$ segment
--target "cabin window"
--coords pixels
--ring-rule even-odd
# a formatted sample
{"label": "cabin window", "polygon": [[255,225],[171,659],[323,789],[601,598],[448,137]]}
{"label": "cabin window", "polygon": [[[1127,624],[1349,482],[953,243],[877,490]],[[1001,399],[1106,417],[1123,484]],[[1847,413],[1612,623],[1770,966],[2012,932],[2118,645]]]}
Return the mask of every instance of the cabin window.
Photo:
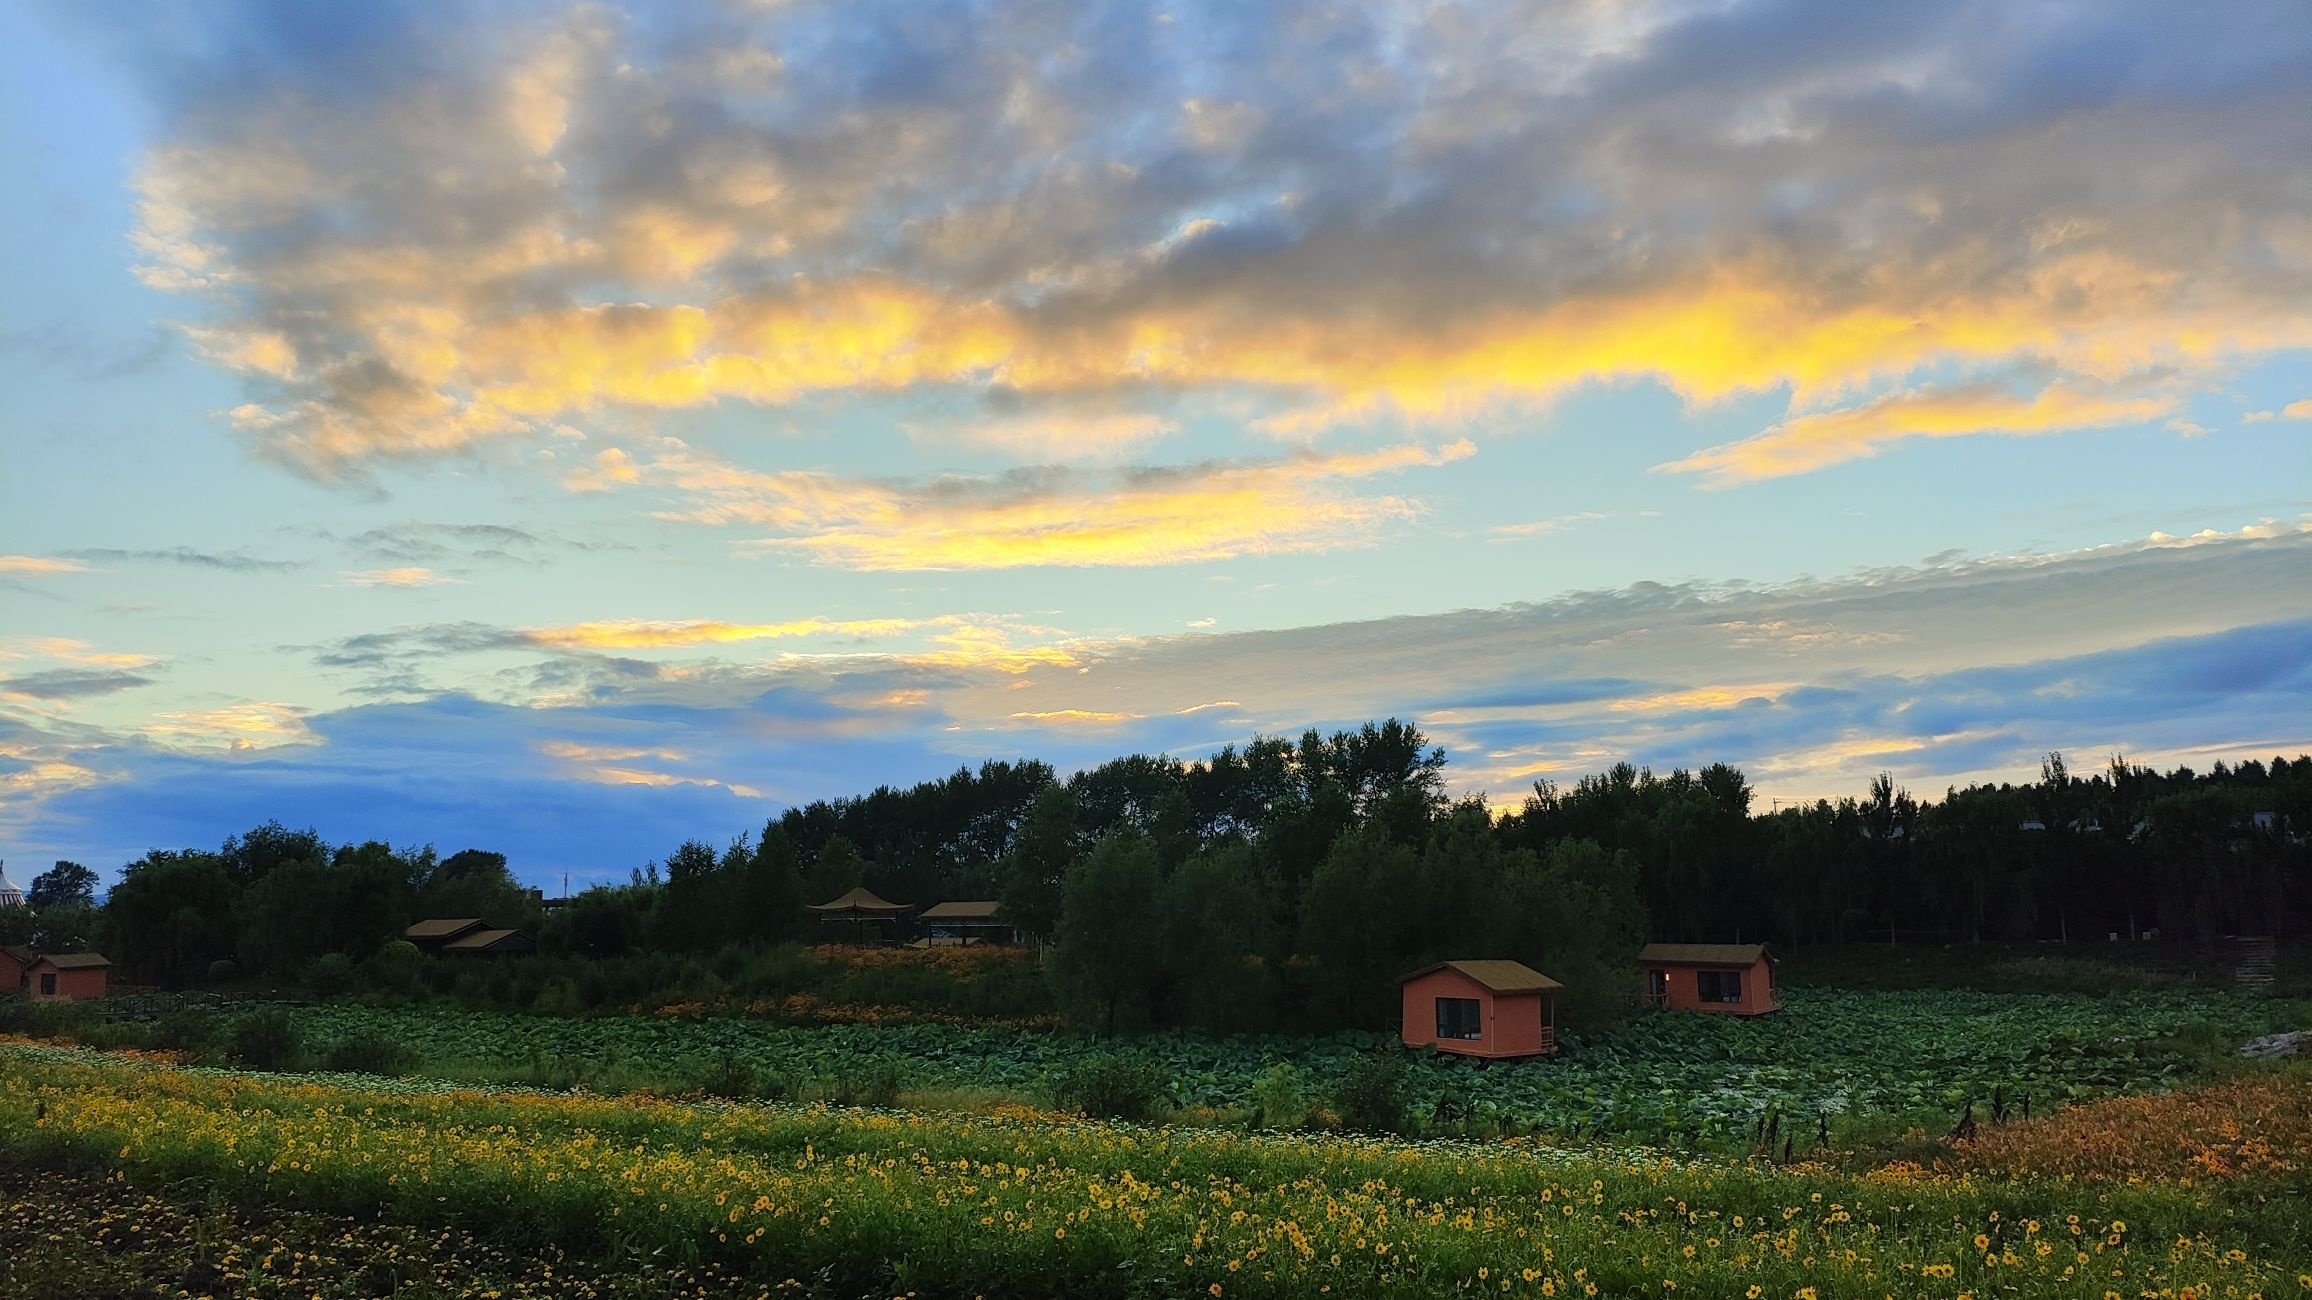
{"label": "cabin window", "polygon": [[1705,970],[1697,972],[1697,988],[1699,1000],[1704,1003],[1738,1004],[1743,1001],[1741,971],[1715,971]]}
{"label": "cabin window", "polygon": [[1481,1039],[1482,1035],[1479,1001],[1475,999],[1455,998],[1436,998],[1436,1036],[1441,1039]]}
{"label": "cabin window", "polygon": [[57,991],[57,976],[52,973],[45,973],[40,976],[40,993],[45,996],[54,996]]}

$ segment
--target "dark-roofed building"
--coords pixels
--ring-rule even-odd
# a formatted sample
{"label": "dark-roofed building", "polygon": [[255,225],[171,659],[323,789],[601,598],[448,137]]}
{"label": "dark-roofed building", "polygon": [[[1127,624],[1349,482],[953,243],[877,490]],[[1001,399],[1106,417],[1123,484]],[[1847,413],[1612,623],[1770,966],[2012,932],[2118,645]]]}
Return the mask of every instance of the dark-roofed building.
{"label": "dark-roofed building", "polygon": [[484,918],[431,918],[416,922],[405,929],[404,938],[422,950],[435,951],[460,938],[476,932],[494,929]]}
{"label": "dark-roofed building", "polygon": [[1765,1014],[1781,1009],[1774,975],[1775,959],[1765,944],[1654,944],[1642,948],[1638,959],[1644,971],[1644,999],[1654,1006],[1745,1015]]}
{"label": "dark-roofed building", "polygon": [[822,942],[888,942],[898,939],[907,916],[913,910],[912,905],[888,902],[861,885],[827,903],[806,906],[817,918]]}
{"label": "dark-roofed building", "polygon": [[35,958],[26,973],[26,987],[32,1001],[87,1000],[103,998],[109,993],[109,974],[112,963],[100,954],[92,952],[41,955]]}
{"label": "dark-roofed building", "polygon": [[1408,974],[1402,978],[1402,1040],[1406,1045],[1489,1059],[1508,1059],[1554,1054],[1557,1000],[1562,984],[1518,962],[1500,959],[1448,960]]}
{"label": "dark-roofed building", "polygon": [[518,930],[495,928],[483,928],[465,932],[439,946],[438,952],[445,956],[507,956],[533,954],[537,948],[536,940]]}
{"label": "dark-roofed building", "polygon": [[926,947],[981,943],[1008,944],[1018,941],[1018,933],[999,917],[999,904],[994,901],[951,901],[937,904],[921,913],[918,919],[923,933],[917,943]]}

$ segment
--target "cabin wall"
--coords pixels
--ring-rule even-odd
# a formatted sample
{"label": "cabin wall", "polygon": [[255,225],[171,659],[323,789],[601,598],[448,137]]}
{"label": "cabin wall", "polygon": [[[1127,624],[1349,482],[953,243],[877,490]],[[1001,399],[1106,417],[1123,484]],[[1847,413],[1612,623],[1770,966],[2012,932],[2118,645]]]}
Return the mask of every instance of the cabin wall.
{"label": "cabin wall", "polygon": [[[45,967],[38,967],[30,972],[28,991],[31,1000],[39,1002],[88,1000],[104,998],[108,993],[109,970],[103,967],[56,970]],[[42,992],[43,976],[55,976],[55,992]]]}
{"label": "cabin wall", "polygon": [[[1545,1027],[1546,1013],[1542,994],[1495,994],[1468,977],[1449,969],[1432,972],[1405,982],[1401,990],[1401,1039],[1405,1045],[1491,1059],[1540,1055],[1554,1050],[1550,1031]],[[1478,1001],[1482,1037],[1475,1039],[1440,1039],[1435,1035],[1437,998],[1464,998]]]}
{"label": "cabin wall", "polygon": [[[1772,963],[1763,958],[1746,968],[1657,964],[1646,967],[1646,990],[1650,993],[1656,972],[1666,976],[1666,995],[1661,1004],[1671,1009],[1742,1015],[1757,1015],[1777,1010],[1780,1006],[1772,972]],[[1704,1002],[1701,997],[1699,975],[1705,971],[1738,971],[1742,978],[1742,1000],[1738,1003]]]}

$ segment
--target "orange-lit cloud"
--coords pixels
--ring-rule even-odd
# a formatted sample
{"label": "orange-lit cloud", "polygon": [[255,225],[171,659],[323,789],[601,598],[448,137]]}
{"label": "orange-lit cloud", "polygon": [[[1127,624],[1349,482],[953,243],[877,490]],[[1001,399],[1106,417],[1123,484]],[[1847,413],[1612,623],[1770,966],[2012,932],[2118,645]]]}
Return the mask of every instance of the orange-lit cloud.
{"label": "orange-lit cloud", "polygon": [[2110,396],[2084,393],[2069,385],[2055,383],[2026,398],[1995,387],[1898,392],[1862,405],[1798,416],[1753,437],[1713,447],[1656,467],[1661,472],[1703,474],[1706,486],[1722,486],[1801,473],[1876,454],[1890,444],[1913,438],[1938,438],[1988,433],[2027,435],[2149,421],[2176,410],[2178,398],[2165,396]]}
{"label": "orange-lit cloud", "polygon": [[524,630],[521,635],[526,642],[541,647],[572,650],[617,650],[672,649],[743,642],[821,636],[886,637],[928,626],[925,620],[900,619],[833,620],[817,617],[773,623],[747,624],[710,620],[604,620]]}
{"label": "orange-lit cloud", "polygon": [[404,566],[388,569],[346,572],[343,577],[351,585],[359,587],[383,587],[412,588],[453,583],[463,581],[422,566]]}
{"label": "orange-lit cloud", "polygon": [[211,709],[161,712],[140,728],[144,737],[169,748],[197,750],[221,748],[236,752],[315,743],[318,739],[306,721],[309,710],[293,705],[272,702],[250,701]]}
{"label": "orange-lit cloud", "polygon": [[1443,465],[1475,453],[1467,439],[1440,446],[1402,445],[1368,452],[1300,453],[1281,459],[1214,464],[1086,478],[1060,471],[995,479],[943,479],[915,485],[897,485],[801,471],[753,472],[699,452],[676,439],[659,438],[644,461],[619,448],[607,448],[566,480],[574,490],[591,492],[640,482],[672,489],[688,503],[660,517],[704,524],[761,527],[782,534],[748,543],[763,551],[797,554],[837,567],[871,570],[997,569],[1022,566],[1151,565],[1199,562],[1245,555],[1311,552],[1370,544],[1377,528],[1419,516],[1418,502],[1398,496],[1360,496],[1340,489],[1343,483],[1409,468]]}
{"label": "orange-lit cloud", "polygon": [[0,555],[0,575],[47,575],[82,572],[86,566],[74,561],[60,558],[18,555]]}
{"label": "orange-lit cloud", "polygon": [[2292,402],[2276,410],[2260,410],[2248,412],[2242,416],[2243,423],[2265,423],[2276,419],[2295,420],[2312,420],[2312,397]]}

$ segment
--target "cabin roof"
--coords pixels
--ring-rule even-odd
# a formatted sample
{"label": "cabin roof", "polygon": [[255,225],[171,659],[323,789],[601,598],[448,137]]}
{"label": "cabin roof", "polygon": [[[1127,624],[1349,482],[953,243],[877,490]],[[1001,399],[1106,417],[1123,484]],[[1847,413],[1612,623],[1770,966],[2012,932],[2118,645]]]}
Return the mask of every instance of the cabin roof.
{"label": "cabin roof", "polygon": [[487,949],[510,937],[520,937],[520,932],[512,929],[483,929],[459,937],[443,945],[443,951],[474,951]]}
{"label": "cabin roof", "polygon": [[431,918],[416,922],[407,927],[404,934],[410,940],[450,938],[474,929],[488,929],[488,922],[481,918]]}
{"label": "cabin roof", "polygon": [[101,954],[93,952],[80,953],[49,954],[36,959],[35,965],[45,964],[60,970],[106,968],[113,964]]}
{"label": "cabin roof", "polygon": [[852,889],[836,899],[824,904],[809,905],[809,910],[825,915],[897,915],[911,910],[911,905],[889,902],[861,886]]}
{"label": "cabin roof", "polygon": [[35,950],[28,946],[22,945],[6,945],[0,947],[0,954],[12,958],[21,964],[28,965],[35,961],[39,955]]}
{"label": "cabin roof", "polygon": [[951,901],[940,903],[922,912],[919,919],[926,921],[995,921],[999,904],[994,901]]}
{"label": "cabin roof", "polygon": [[1750,966],[1763,957],[1772,959],[1766,944],[1684,944],[1650,943],[1643,947],[1638,955],[1640,963],[1676,965]]}
{"label": "cabin roof", "polygon": [[1561,990],[1562,984],[1516,961],[1503,959],[1465,959],[1443,961],[1407,974],[1400,982],[1408,981],[1445,969],[1450,969],[1472,980],[1492,993],[1503,994]]}

